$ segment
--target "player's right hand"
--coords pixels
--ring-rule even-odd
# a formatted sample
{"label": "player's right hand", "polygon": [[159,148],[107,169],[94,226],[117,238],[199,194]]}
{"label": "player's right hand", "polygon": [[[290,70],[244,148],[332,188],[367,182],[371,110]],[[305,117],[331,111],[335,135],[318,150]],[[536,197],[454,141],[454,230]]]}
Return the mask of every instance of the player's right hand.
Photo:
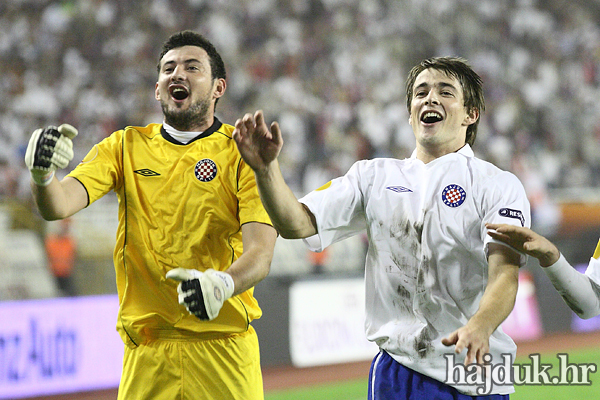
{"label": "player's right hand", "polygon": [[57,128],[52,126],[42,129],[41,128],[34,131],[28,144],[25,157],[25,162],[36,185],[41,186],[47,186],[52,180],[56,170],[67,167],[74,155],[73,150],[72,140],[78,133],[77,129],[70,125],[66,124],[62,124]]}
{"label": "player's right hand", "polygon": [[216,318],[225,301],[233,295],[234,289],[234,281],[230,274],[222,271],[217,271],[213,269],[209,269],[203,272],[193,269],[176,268],[167,272],[166,278],[175,280],[180,282],[177,288],[179,303],[185,306],[189,313],[194,315],[202,320],[212,320]]}

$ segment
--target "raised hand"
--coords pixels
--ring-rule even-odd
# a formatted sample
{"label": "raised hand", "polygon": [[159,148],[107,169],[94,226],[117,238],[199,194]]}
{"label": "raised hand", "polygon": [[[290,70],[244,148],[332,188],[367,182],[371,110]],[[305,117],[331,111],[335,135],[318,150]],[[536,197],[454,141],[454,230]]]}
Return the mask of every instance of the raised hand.
{"label": "raised hand", "polygon": [[67,124],[62,124],[58,128],[51,126],[44,129],[38,129],[34,131],[27,146],[25,158],[25,162],[31,173],[33,181],[39,186],[47,186],[52,181],[55,171],[66,167],[73,157],[73,147],[72,140],[78,133],[77,129]]}
{"label": "raised hand", "polygon": [[233,133],[233,138],[237,145],[238,149],[244,160],[254,171],[260,171],[266,169],[272,162],[276,160],[283,145],[283,141],[280,129],[277,122],[273,122],[269,128],[266,124],[262,110],[257,110],[254,115],[248,113],[243,118],[236,121]]}

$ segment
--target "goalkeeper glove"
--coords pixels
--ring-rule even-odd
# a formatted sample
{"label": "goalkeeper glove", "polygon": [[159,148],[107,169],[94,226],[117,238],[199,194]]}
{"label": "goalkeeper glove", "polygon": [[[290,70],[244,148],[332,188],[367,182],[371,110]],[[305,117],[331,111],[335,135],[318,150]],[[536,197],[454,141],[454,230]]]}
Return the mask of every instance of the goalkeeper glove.
{"label": "goalkeeper glove", "polygon": [[233,295],[234,289],[234,283],[232,277],[227,273],[210,269],[203,272],[191,269],[176,268],[166,273],[166,278],[175,280],[180,282],[177,288],[178,292],[178,299],[180,304],[185,306],[189,313],[194,315],[202,320],[212,320],[216,318],[224,302]]}
{"label": "goalkeeper glove", "polygon": [[70,125],[66,124],[62,124],[58,128],[51,126],[44,129],[38,129],[33,132],[27,147],[25,157],[25,162],[36,185],[41,186],[46,186],[50,184],[57,168],[65,168],[74,156],[73,149],[72,140],[78,133],[77,129]]}

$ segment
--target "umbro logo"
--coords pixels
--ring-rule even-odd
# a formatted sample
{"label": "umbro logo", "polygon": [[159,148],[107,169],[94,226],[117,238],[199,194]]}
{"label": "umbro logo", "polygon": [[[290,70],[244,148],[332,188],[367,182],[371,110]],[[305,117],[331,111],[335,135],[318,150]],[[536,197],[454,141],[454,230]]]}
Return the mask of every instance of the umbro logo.
{"label": "umbro logo", "polygon": [[141,169],[139,170],[135,170],[134,173],[139,174],[143,176],[149,177],[152,176],[159,176],[160,174],[156,172],[149,169]]}
{"label": "umbro logo", "polygon": [[407,192],[411,192],[413,191],[409,189],[402,186],[389,186],[385,188],[387,189],[398,193]]}

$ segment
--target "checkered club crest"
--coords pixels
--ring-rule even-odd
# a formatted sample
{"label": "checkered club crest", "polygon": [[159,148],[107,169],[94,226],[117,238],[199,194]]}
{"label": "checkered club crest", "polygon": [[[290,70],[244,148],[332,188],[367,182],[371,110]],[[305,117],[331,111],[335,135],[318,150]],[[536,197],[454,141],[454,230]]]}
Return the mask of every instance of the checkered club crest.
{"label": "checkered club crest", "polygon": [[216,177],[217,173],[217,166],[215,162],[209,159],[203,159],[198,161],[194,168],[194,172],[197,179],[202,182],[208,182],[212,180]]}
{"label": "checkered club crest", "polygon": [[442,199],[445,204],[450,207],[454,208],[459,206],[463,203],[466,198],[466,193],[464,189],[458,185],[452,184],[445,187],[442,193]]}

